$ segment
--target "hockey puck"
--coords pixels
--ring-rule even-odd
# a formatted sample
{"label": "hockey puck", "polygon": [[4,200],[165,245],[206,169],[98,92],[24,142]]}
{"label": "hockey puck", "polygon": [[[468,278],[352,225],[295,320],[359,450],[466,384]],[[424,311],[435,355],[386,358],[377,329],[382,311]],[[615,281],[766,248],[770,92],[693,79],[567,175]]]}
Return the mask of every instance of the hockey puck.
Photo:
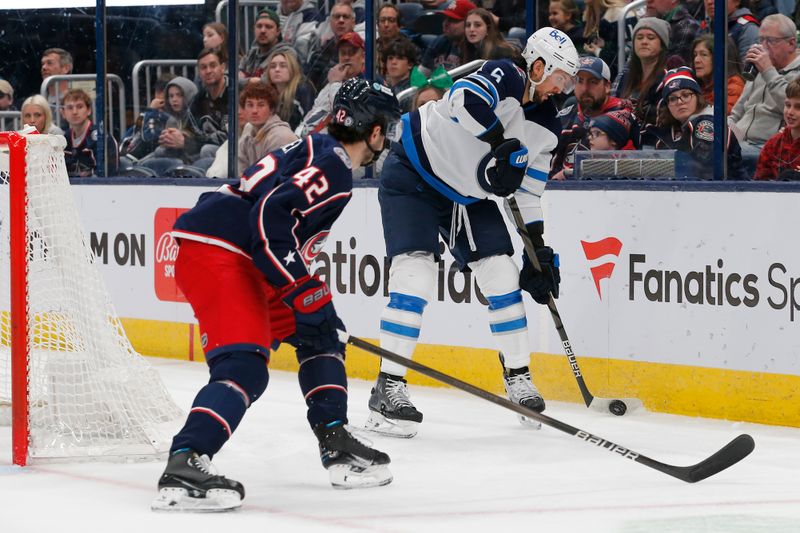
{"label": "hockey puck", "polygon": [[609,410],[613,415],[618,416],[623,416],[627,411],[627,406],[623,401],[619,400],[613,400],[609,405]]}

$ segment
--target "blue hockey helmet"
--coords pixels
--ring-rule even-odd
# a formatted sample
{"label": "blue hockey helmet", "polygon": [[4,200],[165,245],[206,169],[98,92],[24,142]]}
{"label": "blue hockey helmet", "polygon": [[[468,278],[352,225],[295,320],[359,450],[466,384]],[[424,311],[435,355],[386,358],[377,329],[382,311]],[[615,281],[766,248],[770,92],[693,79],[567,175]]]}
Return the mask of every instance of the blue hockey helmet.
{"label": "blue hockey helmet", "polygon": [[358,78],[351,78],[344,82],[337,93],[334,99],[331,122],[352,130],[360,136],[365,137],[370,134],[373,126],[377,124],[382,125],[387,139],[395,141],[399,140],[400,131],[399,120],[402,113],[398,101],[389,87],[377,82],[371,82]]}

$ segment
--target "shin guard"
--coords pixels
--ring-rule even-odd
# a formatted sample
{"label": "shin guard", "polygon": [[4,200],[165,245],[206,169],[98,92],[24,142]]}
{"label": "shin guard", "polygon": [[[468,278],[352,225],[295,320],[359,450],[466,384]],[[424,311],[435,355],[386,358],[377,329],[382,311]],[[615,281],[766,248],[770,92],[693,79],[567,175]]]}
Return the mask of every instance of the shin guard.
{"label": "shin guard", "polygon": [[[424,309],[433,292],[436,278],[437,266],[430,253],[412,253],[398,255],[392,259],[389,282],[390,301],[381,314],[380,333],[380,343],[381,347],[407,358],[411,358],[419,337]],[[407,368],[383,359],[380,371],[395,376],[404,376]]]}
{"label": "shin guard", "polygon": [[233,352],[218,355],[209,361],[210,371],[210,382],[198,392],[184,426],[174,438],[170,452],[182,449],[191,449],[211,457],[218,452],[236,429],[250,404],[257,399],[265,391],[268,381],[268,373],[266,361],[260,354],[245,352]]}
{"label": "shin guard", "polygon": [[516,368],[527,367],[530,363],[530,350],[526,313],[519,284],[519,270],[510,257],[504,255],[492,256],[469,264],[470,268],[475,274],[479,286],[488,301],[489,325],[498,349],[504,356],[506,368]]}
{"label": "shin guard", "polygon": [[340,354],[320,354],[315,356],[303,357],[300,361],[300,369],[298,375],[299,384],[308,408],[307,418],[312,428],[322,423],[328,423],[338,419],[347,424],[347,381],[343,358]]}

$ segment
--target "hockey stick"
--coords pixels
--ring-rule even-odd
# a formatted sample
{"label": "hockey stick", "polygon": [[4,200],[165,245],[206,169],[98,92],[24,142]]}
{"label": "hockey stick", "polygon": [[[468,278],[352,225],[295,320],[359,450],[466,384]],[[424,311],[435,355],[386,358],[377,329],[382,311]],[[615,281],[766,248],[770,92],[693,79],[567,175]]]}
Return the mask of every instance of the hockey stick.
{"label": "hockey stick", "polygon": [[[555,302],[554,298],[550,294],[548,308],[572,369],[574,375],[586,406],[593,409],[604,412],[610,412],[617,416],[622,416],[629,410],[640,408],[644,404],[637,398],[606,399],[594,396],[589,390],[585,382]],[[536,255],[534,246],[521,215],[516,199],[512,196],[506,198],[519,234],[522,238],[526,254],[532,265],[539,272],[543,271]]]}
{"label": "hockey stick", "polygon": [[581,439],[589,444],[602,448],[620,457],[631,460],[686,482],[693,483],[703,480],[726,469],[740,461],[753,451],[755,444],[751,436],[746,434],[741,434],[711,456],[692,466],[675,466],[660,462],[598,436],[522,406],[451,376],[347,334],[341,330],[339,333],[341,341],[393,362],[488,401]]}

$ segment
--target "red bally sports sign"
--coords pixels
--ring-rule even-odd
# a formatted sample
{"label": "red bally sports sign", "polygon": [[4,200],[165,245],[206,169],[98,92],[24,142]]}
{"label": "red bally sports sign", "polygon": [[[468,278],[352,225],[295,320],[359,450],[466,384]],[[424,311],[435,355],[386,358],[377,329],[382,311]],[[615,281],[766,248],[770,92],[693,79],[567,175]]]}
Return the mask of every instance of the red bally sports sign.
{"label": "red bally sports sign", "polygon": [[170,234],[174,224],[178,217],[189,209],[183,208],[158,208],[154,217],[154,242],[156,243],[154,251],[154,287],[157,298],[163,301],[188,302],[175,283],[175,262],[178,251],[178,243]]}

